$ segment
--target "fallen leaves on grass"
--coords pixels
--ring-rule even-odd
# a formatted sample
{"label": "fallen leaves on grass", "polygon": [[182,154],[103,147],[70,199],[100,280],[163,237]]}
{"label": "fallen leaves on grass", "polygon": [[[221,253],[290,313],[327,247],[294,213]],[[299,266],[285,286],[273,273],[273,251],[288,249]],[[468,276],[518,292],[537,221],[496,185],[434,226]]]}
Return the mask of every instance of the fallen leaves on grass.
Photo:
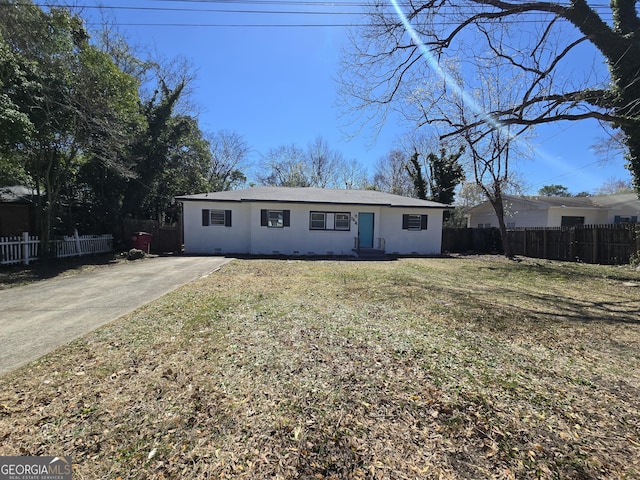
{"label": "fallen leaves on grass", "polygon": [[640,474],[639,354],[640,328],[637,318],[640,297],[636,290],[619,300],[616,271],[549,263],[543,270],[533,262],[516,264],[475,259],[449,260],[424,259],[381,262],[234,261],[216,274],[189,285],[5,377],[0,398],[0,455],[71,454],[76,478],[266,478],[278,479],[555,478],[637,478]]}

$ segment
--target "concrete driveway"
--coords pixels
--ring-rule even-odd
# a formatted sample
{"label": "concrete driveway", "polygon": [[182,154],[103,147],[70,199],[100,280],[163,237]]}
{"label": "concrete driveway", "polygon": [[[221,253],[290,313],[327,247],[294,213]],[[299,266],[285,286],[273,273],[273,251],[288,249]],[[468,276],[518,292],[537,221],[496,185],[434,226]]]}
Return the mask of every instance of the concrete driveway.
{"label": "concrete driveway", "polygon": [[36,359],[60,346],[101,326],[185,284],[209,274],[231,260],[223,257],[190,257],[177,256],[149,258],[120,264],[38,282],[24,286],[0,290],[0,374],[7,372],[23,364]]}

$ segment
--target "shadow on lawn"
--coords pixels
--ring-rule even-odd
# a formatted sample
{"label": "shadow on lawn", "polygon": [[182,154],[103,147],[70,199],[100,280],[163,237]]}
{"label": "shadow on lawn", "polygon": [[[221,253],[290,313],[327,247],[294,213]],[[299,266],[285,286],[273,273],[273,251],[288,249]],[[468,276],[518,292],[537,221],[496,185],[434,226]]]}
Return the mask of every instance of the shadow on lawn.
{"label": "shadow on lawn", "polygon": [[52,278],[69,273],[97,267],[113,265],[123,261],[121,257],[116,254],[110,253],[108,254],[103,254],[79,257],[74,257],[62,259],[52,259],[44,261],[37,261],[27,266],[23,265],[16,265],[0,266],[0,289],[16,286]]}
{"label": "shadow on lawn", "polygon": [[609,300],[591,300],[583,298],[570,298],[566,296],[549,293],[524,292],[517,289],[503,289],[500,294],[505,298],[518,298],[515,304],[498,304],[472,294],[470,296],[471,301],[484,311],[494,311],[492,318],[495,327],[500,328],[507,327],[520,319],[525,319],[529,321],[553,322],[577,322],[586,323],[597,322],[614,324],[621,323],[640,325],[640,291],[638,287],[633,287],[635,294],[630,294],[621,289],[617,297],[613,297]]}
{"label": "shadow on lawn", "polygon": [[[528,293],[524,295],[533,302],[540,305],[550,304],[549,310],[525,309],[533,316],[566,321],[619,323],[640,324],[640,299],[637,293],[634,299],[621,289],[619,296],[606,301],[592,301],[584,299],[573,299],[552,294],[540,294]],[[634,287],[637,292],[639,287]]]}
{"label": "shadow on lawn", "polygon": [[[626,265],[614,266],[610,265],[584,264],[576,262],[569,262],[549,261],[541,259],[530,258],[525,262],[519,260],[513,261],[497,262],[484,266],[478,266],[479,270],[488,270],[499,276],[504,276],[517,274],[523,276],[529,275],[538,276],[551,279],[575,281],[588,280],[599,277],[613,279],[620,281],[625,281],[640,282],[640,274]],[[596,271],[600,267],[608,268],[606,273]]]}

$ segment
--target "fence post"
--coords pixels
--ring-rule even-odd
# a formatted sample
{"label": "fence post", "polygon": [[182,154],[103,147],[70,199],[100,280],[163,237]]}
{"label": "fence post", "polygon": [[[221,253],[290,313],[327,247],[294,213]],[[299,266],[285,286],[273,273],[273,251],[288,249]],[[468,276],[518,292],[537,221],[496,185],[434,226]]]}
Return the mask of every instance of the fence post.
{"label": "fence post", "polygon": [[78,230],[76,229],[74,229],[73,235],[74,237],[76,249],[76,252],[78,256],[82,256],[82,252],[80,239],[79,237]]}
{"label": "fence post", "polygon": [[569,256],[568,260],[571,261],[575,261],[575,252],[574,248],[575,236],[575,227],[569,227]]}
{"label": "fence post", "polygon": [[27,232],[23,232],[22,237],[22,258],[24,265],[29,265],[29,233]]}

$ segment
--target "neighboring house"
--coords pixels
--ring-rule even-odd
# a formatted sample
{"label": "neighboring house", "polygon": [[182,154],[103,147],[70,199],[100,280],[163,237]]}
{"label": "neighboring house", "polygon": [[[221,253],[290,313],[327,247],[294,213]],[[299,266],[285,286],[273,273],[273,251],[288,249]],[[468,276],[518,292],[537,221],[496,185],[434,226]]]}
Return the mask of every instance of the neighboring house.
{"label": "neighboring house", "polygon": [[183,204],[184,252],[195,254],[318,255],[355,255],[374,252],[392,254],[422,255],[441,254],[441,245],[443,212],[448,206],[439,203],[373,191],[324,189],[320,188],[256,187],[250,189],[182,196],[175,199]]}
{"label": "neighboring house", "polygon": [[15,236],[27,232],[35,233],[34,193],[32,189],[22,186],[8,186],[6,187],[0,187],[0,236]]}
{"label": "neighboring house", "polygon": [[[640,217],[640,201],[635,193],[625,194],[585,197],[558,197],[536,196],[528,197],[504,196],[505,216],[506,228],[545,227],[609,224],[630,222],[636,223]],[[469,210],[467,226],[473,228],[483,228],[498,227],[497,217],[490,203],[486,202]]]}

